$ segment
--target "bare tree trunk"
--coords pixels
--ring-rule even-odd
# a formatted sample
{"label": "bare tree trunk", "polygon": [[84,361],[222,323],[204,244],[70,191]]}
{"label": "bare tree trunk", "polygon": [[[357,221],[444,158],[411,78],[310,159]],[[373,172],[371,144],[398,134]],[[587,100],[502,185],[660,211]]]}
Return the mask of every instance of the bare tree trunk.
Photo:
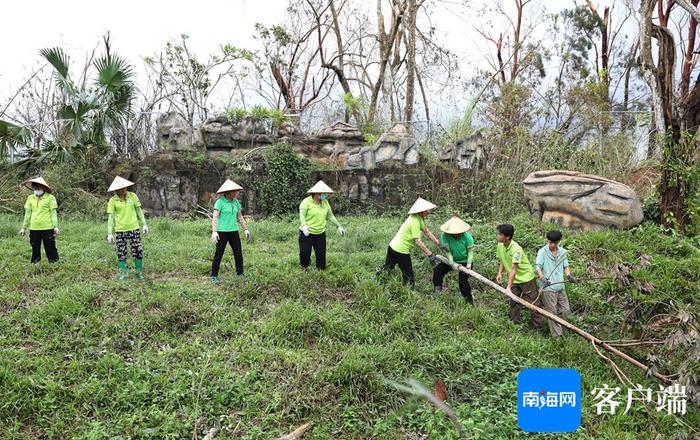
{"label": "bare tree trunk", "polygon": [[605,96],[607,101],[609,98],[609,84],[610,80],[609,73],[609,59],[610,51],[609,42],[610,34],[609,30],[610,18],[610,10],[609,6],[605,6],[602,17],[593,4],[591,0],[587,0],[588,6],[592,14],[599,18],[600,22],[599,26],[599,30],[601,34],[601,49],[600,54],[601,64],[599,74],[602,74],[602,80],[604,84]]}
{"label": "bare tree trunk", "polygon": [[[378,76],[373,88],[369,108],[368,117],[368,121],[373,121],[376,115],[377,106],[379,93],[382,88],[386,73],[387,65],[391,56],[396,36],[398,32],[407,3],[400,4],[396,3],[392,4],[392,18],[390,31],[387,35],[384,30],[384,19],[381,7],[381,0],[377,0],[377,9],[379,32],[380,53],[379,68]],[[386,97],[391,100],[391,95]]]}
{"label": "bare tree trunk", "polygon": [[[416,26],[418,5],[416,0],[408,0],[407,17],[407,37],[408,41],[407,50],[407,62],[406,95],[404,121],[412,122],[415,90],[415,63],[416,41]],[[409,129],[413,128],[409,126]]]}
{"label": "bare tree trunk", "polygon": [[[688,35],[686,51],[684,57],[681,76],[680,89],[680,98],[683,102],[688,96],[690,79],[692,68],[692,62],[695,50],[695,43],[698,21],[695,16],[691,16],[688,28]],[[696,8],[700,0],[691,0],[692,6]]]}

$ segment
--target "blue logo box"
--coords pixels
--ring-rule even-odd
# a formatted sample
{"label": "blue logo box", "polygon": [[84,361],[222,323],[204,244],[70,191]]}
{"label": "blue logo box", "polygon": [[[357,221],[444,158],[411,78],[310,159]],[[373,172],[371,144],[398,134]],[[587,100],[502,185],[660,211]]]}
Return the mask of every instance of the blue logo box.
{"label": "blue logo box", "polygon": [[581,423],[581,376],[575,369],[551,369],[527,369],[521,370],[518,376],[518,423],[521,429],[526,432],[572,432],[577,430]]}

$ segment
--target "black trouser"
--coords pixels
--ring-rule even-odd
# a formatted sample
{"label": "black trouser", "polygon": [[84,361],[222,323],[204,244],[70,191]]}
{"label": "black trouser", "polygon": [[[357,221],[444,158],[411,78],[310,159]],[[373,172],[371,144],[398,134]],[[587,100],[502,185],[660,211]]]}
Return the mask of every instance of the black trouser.
{"label": "black trouser", "polygon": [[[469,281],[469,275],[468,275],[458,270],[458,283],[461,294],[470,304],[473,304],[473,298],[471,292],[471,287]],[[443,279],[446,274],[453,270],[452,267],[444,263],[440,263],[433,269],[433,285],[436,287],[442,287],[443,283]]]}
{"label": "black trouser", "polygon": [[43,242],[44,247],[48,261],[52,263],[58,261],[59,257],[55,242],[55,238],[53,229],[46,230],[29,230],[29,237],[32,250],[31,263],[38,263],[41,259],[41,243]]}
{"label": "black trouser", "polygon": [[394,266],[398,265],[402,273],[402,281],[404,285],[407,284],[412,288],[415,286],[414,273],[413,271],[411,258],[410,254],[405,254],[397,252],[389,246],[387,250],[387,253],[384,265],[379,270],[376,275],[380,275],[383,272],[388,272],[393,270]]}
{"label": "black trouser", "polygon": [[234,231],[230,232],[218,232],[219,240],[216,244],[216,248],[212,263],[211,276],[216,277],[218,274],[221,261],[226,249],[226,245],[229,243],[233,251],[237,275],[243,275],[243,260],[241,243],[239,233],[238,231]]}
{"label": "black trouser", "polygon": [[318,270],[326,270],[326,236],[325,232],[320,234],[310,234],[306,237],[300,230],[299,237],[299,254],[300,264],[303,269],[307,269],[310,263],[312,248],[316,258],[316,266]]}

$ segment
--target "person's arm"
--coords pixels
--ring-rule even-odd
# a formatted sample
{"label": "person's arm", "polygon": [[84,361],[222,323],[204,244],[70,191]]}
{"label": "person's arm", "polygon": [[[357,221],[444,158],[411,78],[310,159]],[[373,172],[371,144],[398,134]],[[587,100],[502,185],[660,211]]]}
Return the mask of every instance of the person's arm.
{"label": "person's arm", "polygon": [[498,272],[496,278],[496,282],[499,284],[501,284],[504,270],[504,266],[502,262],[499,262],[499,267]]}
{"label": "person's arm", "polygon": [[420,238],[416,238],[416,244],[419,248],[426,256],[431,257],[433,254],[427,247]]}
{"label": "person's arm", "polygon": [[511,290],[512,286],[513,283],[516,275],[518,265],[519,264],[514,262],[512,264],[508,279],[507,287],[506,288],[507,290]]}
{"label": "person's arm", "polygon": [[544,264],[544,256],[540,250],[537,255],[536,260],[535,269],[536,267],[536,273],[538,277],[540,280],[544,279],[544,274],[542,269]]}
{"label": "person's arm", "polygon": [[426,227],[423,230],[422,228],[422,233],[429,239],[437,246],[439,247],[440,246],[440,242],[439,241],[431,231]]}
{"label": "person's arm", "polygon": [[108,216],[108,234],[113,234],[114,230],[115,221],[113,213],[109,213]]}
{"label": "person's arm", "polygon": [[467,250],[467,265],[470,269],[473,263],[475,246],[471,245],[473,246],[468,247]]}
{"label": "person's arm", "polygon": [[307,209],[305,204],[303,200],[299,206],[299,214],[300,226],[302,227],[307,224],[306,219]]}
{"label": "person's arm", "polygon": [[52,209],[51,212],[51,217],[53,228],[58,228],[57,211],[57,209]]}
{"label": "person's arm", "polygon": [[22,229],[26,229],[29,227],[32,213],[32,210],[30,206],[25,206],[25,213],[22,225]]}
{"label": "person's arm", "polygon": [[[237,218],[238,222],[245,232],[246,231],[248,230],[248,226],[246,221],[245,220],[241,210],[239,210],[237,216]],[[219,211],[215,211],[215,213],[217,212]]]}
{"label": "person's arm", "polygon": [[139,223],[141,227],[146,226],[146,222],[142,208],[139,206],[135,208]]}
{"label": "person's arm", "polygon": [[327,215],[327,220],[329,221],[337,227],[340,228],[341,226],[338,221],[334,215],[330,206],[329,204],[329,207]]}
{"label": "person's arm", "polygon": [[220,213],[218,209],[214,209],[213,211],[212,224],[211,222],[212,233],[217,232],[217,229],[218,221]]}

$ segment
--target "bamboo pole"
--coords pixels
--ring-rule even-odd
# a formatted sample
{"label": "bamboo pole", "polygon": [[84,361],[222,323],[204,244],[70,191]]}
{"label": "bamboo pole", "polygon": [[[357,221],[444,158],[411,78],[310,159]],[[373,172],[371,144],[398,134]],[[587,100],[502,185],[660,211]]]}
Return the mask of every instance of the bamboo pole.
{"label": "bamboo pole", "polygon": [[572,324],[556,315],[551,313],[546,310],[532,304],[509,291],[478,273],[457,263],[451,264],[448,259],[441,255],[436,255],[437,260],[452,267],[454,270],[462,272],[472,277],[478,281],[494,289],[508,297],[508,298],[537,313],[556,322],[594,344],[619,357],[631,364],[645,371],[645,373],[652,375],[665,384],[672,382],[665,376],[651,369],[641,362]]}

